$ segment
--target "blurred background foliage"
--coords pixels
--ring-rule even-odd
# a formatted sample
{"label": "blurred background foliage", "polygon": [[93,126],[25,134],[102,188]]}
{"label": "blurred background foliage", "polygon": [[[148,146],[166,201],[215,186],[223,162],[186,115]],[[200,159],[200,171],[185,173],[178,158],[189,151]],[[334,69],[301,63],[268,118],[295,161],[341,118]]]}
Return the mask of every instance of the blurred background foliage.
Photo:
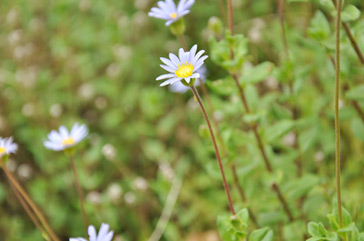
{"label": "blurred background foliage", "polygon": [[[218,215],[228,213],[226,200],[216,159],[198,106],[189,92],[183,95],[172,93],[166,88],[161,88],[155,78],[162,73],[159,57],[178,50],[180,44],[159,19],[150,19],[146,14],[157,2],[153,0],[65,0],[53,1],[31,0],[2,0],[0,10],[0,136],[13,136],[20,147],[8,165],[46,215],[62,240],[83,235],[83,224],[69,161],[63,154],[46,150],[42,143],[49,131],[63,124],[70,128],[74,122],[86,123],[90,131],[89,138],[80,145],[76,156],[77,166],[86,198],[86,208],[91,223],[98,227],[103,222],[107,222],[116,233],[115,241],[147,240],[154,229],[164,206],[173,181],[179,179],[182,185],[171,219],[161,240],[172,241],[219,240],[216,221]],[[334,55],[334,18],[326,6],[328,1],[285,1],[286,30],[291,59],[285,60],[276,1],[234,0],[236,32],[245,36],[241,83],[244,87],[252,113],[246,115],[233,81],[219,65],[219,60],[212,61],[211,52],[217,43],[210,39],[221,40],[225,34],[219,22],[222,17],[216,0],[197,0],[186,19],[186,40],[189,46],[196,43],[210,55],[206,63],[208,71],[207,87],[215,109],[214,116],[218,120],[226,150],[224,161],[236,209],[248,207],[255,213],[260,227],[267,226],[273,230],[275,240],[303,240],[307,232],[307,221],[319,221],[328,226],[326,214],[330,212],[335,195],[334,164],[334,116],[333,111],[334,67],[329,57]],[[364,230],[363,158],[364,122],[353,105],[354,100],[364,111],[363,82],[364,69],[354,52],[346,35],[342,32],[342,80],[345,91],[341,95],[343,202],[359,229]],[[1,171],[0,176],[0,241],[43,240],[24,212]],[[266,173],[253,133],[248,130],[251,122],[258,122],[266,148],[275,170],[273,177]],[[297,221],[290,223],[269,184],[274,180],[279,182]],[[364,50],[364,21],[348,11],[348,23],[361,49]],[[243,203],[233,181],[230,167],[236,165],[239,180],[248,200]],[[351,0],[345,2],[362,10],[364,5],[362,0]],[[296,106],[297,114],[292,114],[291,107]],[[255,228],[249,221],[248,231]],[[302,170],[296,163],[302,163]]]}

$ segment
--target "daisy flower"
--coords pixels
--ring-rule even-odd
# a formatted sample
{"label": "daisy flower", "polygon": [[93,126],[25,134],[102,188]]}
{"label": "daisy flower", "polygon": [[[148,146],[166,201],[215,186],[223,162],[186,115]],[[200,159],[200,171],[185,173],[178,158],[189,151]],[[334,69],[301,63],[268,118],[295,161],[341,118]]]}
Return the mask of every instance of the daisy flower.
{"label": "daisy flower", "polygon": [[[110,231],[109,233],[109,225],[104,223],[102,223],[98,234],[97,235],[95,227],[91,225],[88,227],[89,241],[111,241],[113,237],[113,231]],[[70,238],[69,241],[88,241],[87,239],[81,238]]]}
{"label": "daisy flower", "polygon": [[159,86],[171,85],[179,81],[185,80],[189,84],[192,79],[200,78],[200,74],[196,72],[203,66],[204,60],[208,57],[207,55],[201,56],[206,51],[202,50],[196,54],[197,49],[197,45],[194,45],[189,52],[185,52],[182,47],[179,50],[179,55],[178,57],[170,52],[169,57],[171,59],[164,58],[160,58],[165,65],[159,65],[164,69],[171,73],[159,76],[156,80],[169,79],[165,81]]}
{"label": "daisy flower", "polygon": [[155,7],[154,6],[148,14],[151,17],[167,20],[166,25],[167,26],[175,22],[182,17],[188,14],[190,11],[189,9],[191,8],[195,1],[196,0],[180,0],[178,5],[177,7],[173,0],[166,0],[164,1],[159,1],[157,4],[159,8]]}
{"label": "daisy flower", "polygon": [[44,146],[49,149],[56,151],[59,151],[67,149],[74,146],[82,140],[88,135],[88,131],[86,125],[80,125],[77,123],[75,123],[72,128],[70,132],[63,126],[59,127],[59,132],[52,130],[48,135],[48,140],[44,141]]}
{"label": "daisy flower", "polygon": [[13,144],[13,139],[12,137],[6,138],[1,138],[0,136],[0,158],[4,157],[2,156],[7,156],[11,154],[9,153],[15,153],[17,150],[18,149],[18,145],[14,143]]}
{"label": "daisy flower", "polygon": [[[190,88],[186,86],[179,81],[169,86],[169,90],[172,92],[176,93],[180,93],[182,94],[188,91],[189,89]],[[196,82],[195,80],[194,86],[200,86],[202,80],[202,83],[205,83],[206,79],[207,70],[205,66],[202,66],[201,68],[196,71],[199,75],[200,73],[200,77]]]}

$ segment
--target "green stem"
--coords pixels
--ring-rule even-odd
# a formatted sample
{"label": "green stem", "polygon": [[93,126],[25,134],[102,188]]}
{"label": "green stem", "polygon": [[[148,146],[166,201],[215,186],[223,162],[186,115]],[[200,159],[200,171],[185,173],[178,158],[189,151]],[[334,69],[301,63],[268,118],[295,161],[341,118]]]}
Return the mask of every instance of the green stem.
{"label": "green stem", "polygon": [[234,34],[234,30],[233,15],[233,7],[232,0],[227,0],[228,10],[228,21],[229,29],[232,36]]}
{"label": "green stem", "polygon": [[341,189],[341,185],[340,168],[341,164],[340,155],[340,131],[339,108],[340,86],[340,33],[341,17],[341,13],[342,1],[338,0],[337,5],[336,33],[336,66],[335,89],[335,135],[336,147],[335,152],[336,174],[337,198],[337,204],[340,227],[343,227],[342,212]]}
{"label": "green stem", "polygon": [[76,168],[74,163],[74,159],[73,155],[68,156],[70,157],[71,167],[74,175],[75,181],[75,183],[79,199],[82,213],[86,237],[88,237],[88,220],[84,207],[84,200],[81,187],[79,183],[79,180]]}
{"label": "green stem", "polygon": [[191,89],[199,104],[202,111],[208,127],[215,151],[219,166],[223,181],[223,183],[228,200],[230,210],[233,216],[234,215],[236,214],[233,206],[231,197],[228,185],[226,179],[225,174],[220,155],[217,145],[216,141],[211,124],[205,108],[202,101],[200,96],[199,96],[198,92],[194,86],[191,86]]}

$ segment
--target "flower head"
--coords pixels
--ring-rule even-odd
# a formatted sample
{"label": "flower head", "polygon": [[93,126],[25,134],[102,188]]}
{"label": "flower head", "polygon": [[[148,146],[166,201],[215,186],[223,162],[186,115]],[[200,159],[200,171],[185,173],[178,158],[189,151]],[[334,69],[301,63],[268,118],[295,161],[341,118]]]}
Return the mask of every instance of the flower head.
{"label": "flower head", "polygon": [[[182,94],[188,91],[189,89],[190,88],[186,86],[179,81],[169,86],[169,90],[172,92],[176,93],[180,93]],[[207,70],[205,66],[203,65],[201,68],[196,71],[200,76],[198,80],[196,81],[195,81],[194,85],[195,87],[200,85],[202,83],[200,82],[205,83],[206,79]]]}
{"label": "flower head", "polygon": [[167,26],[175,22],[182,17],[188,14],[190,11],[189,9],[191,8],[195,1],[196,0],[180,0],[178,5],[177,7],[173,0],[166,0],[164,1],[160,1],[157,3],[159,8],[155,7],[154,6],[148,14],[151,17],[167,20],[166,25]]}
{"label": "flower head", "polygon": [[17,151],[18,147],[18,145],[14,143],[13,144],[13,139],[12,137],[6,138],[1,138],[0,136],[0,158],[4,156],[7,156],[11,154],[9,153],[15,153]]}
{"label": "flower head", "polygon": [[171,85],[175,83],[184,79],[188,84],[193,79],[200,78],[200,74],[197,71],[203,66],[204,60],[208,57],[207,55],[201,56],[206,51],[202,50],[196,54],[197,49],[197,45],[194,45],[189,52],[185,52],[181,47],[179,50],[179,57],[171,53],[169,55],[170,59],[164,58],[160,58],[165,65],[159,65],[164,69],[171,73],[158,76],[157,80],[169,79],[165,81],[159,86]]}
{"label": "flower head", "polygon": [[[98,234],[97,235],[95,227],[91,225],[88,227],[89,241],[111,241],[113,237],[113,231],[110,231],[109,233],[109,225],[104,223],[102,223]],[[70,238],[69,241],[87,241],[86,239],[82,238]]]}
{"label": "flower head", "polygon": [[59,132],[52,130],[48,135],[48,140],[44,141],[44,146],[49,149],[56,151],[59,151],[67,149],[74,146],[82,140],[88,135],[88,131],[86,125],[80,125],[77,123],[75,123],[72,128],[70,132],[63,126],[59,127]]}

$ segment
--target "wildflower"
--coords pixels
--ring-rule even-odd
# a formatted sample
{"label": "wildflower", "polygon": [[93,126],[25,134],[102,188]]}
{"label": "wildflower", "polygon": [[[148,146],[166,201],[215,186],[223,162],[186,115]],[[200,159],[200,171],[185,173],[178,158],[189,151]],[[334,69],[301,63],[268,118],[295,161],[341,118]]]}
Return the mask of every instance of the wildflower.
{"label": "wildflower", "polygon": [[[180,93],[182,94],[188,91],[189,89],[189,87],[185,86],[185,85],[178,81],[173,84],[169,86],[169,90],[172,92],[176,93]],[[205,83],[206,79],[206,74],[207,70],[205,66],[202,66],[201,68],[197,70],[197,73],[200,74],[200,77],[197,82],[196,80],[194,84],[195,87],[200,85],[202,83],[200,82]]]}
{"label": "wildflower", "polygon": [[6,138],[1,138],[0,136],[0,158],[4,157],[2,156],[7,156],[11,154],[9,153],[15,153],[17,151],[18,147],[19,146],[15,143],[13,143],[13,139],[12,137]]}
{"label": "wildflower", "polygon": [[[89,241],[111,241],[113,237],[113,231],[110,231],[109,233],[109,225],[104,223],[102,223],[98,234],[97,235],[95,227],[91,225],[88,227]],[[87,241],[87,239],[81,238],[70,238],[69,241]]]}
{"label": "wildflower", "polygon": [[180,19],[182,17],[188,14],[190,11],[189,9],[191,8],[195,1],[196,0],[180,0],[180,1],[177,7],[173,0],[166,0],[164,1],[160,1],[157,3],[159,8],[155,7],[154,6],[148,14],[151,17],[162,19],[167,21],[165,25],[168,26]]}
{"label": "wildflower", "polygon": [[70,132],[63,126],[59,127],[59,132],[52,130],[48,135],[48,140],[44,141],[44,146],[49,149],[56,151],[59,151],[64,150],[70,148],[74,146],[82,140],[88,135],[88,131],[86,125],[80,125],[77,123],[75,123],[72,128]]}
{"label": "wildflower", "polygon": [[197,45],[194,45],[189,52],[185,52],[181,47],[179,50],[179,57],[171,53],[169,55],[169,59],[161,57],[160,60],[167,65],[159,65],[164,69],[171,73],[158,76],[157,80],[169,79],[165,81],[159,86],[171,85],[179,81],[186,85],[189,85],[192,78],[193,79],[200,78],[200,74],[196,71],[204,65],[204,60],[208,57],[207,55],[201,56],[206,51],[202,50],[196,54],[197,49]]}

